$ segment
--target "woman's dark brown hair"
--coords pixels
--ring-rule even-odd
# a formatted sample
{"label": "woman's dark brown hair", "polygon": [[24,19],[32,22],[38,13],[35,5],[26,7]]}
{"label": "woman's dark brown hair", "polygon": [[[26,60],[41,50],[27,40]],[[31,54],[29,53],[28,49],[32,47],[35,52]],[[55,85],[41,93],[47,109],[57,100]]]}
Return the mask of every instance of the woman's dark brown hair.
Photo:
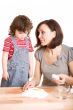
{"label": "woman's dark brown hair", "polygon": [[15,32],[16,30],[21,31],[23,32],[28,31],[28,34],[32,28],[33,28],[31,20],[26,16],[24,15],[19,15],[17,16],[16,16],[10,26],[10,30],[9,34],[13,36],[15,35]]}
{"label": "woman's dark brown hair", "polygon": [[41,43],[38,37],[39,36],[39,32],[38,31],[39,27],[43,24],[45,24],[49,27],[51,31],[55,31],[56,33],[55,39],[54,37],[53,39],[48,46],[48,47],[52,49],[55,48],[55,47],[60,45],[61,43],[62,45],[63,35],[60,25],[54,20],[52,19],[49,20],[46,20],[39,23],[37,27],[35,32],[37,43],[35,47],[41,47]]}

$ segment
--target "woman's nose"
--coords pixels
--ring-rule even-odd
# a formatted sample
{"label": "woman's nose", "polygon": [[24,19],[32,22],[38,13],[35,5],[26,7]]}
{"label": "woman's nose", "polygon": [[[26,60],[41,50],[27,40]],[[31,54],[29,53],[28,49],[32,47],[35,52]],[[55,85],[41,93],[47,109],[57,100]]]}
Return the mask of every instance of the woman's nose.
{"label": "woman's nose", "polygon": [[39,40],[41,38],[41,34],[39,34],[38,36]]}

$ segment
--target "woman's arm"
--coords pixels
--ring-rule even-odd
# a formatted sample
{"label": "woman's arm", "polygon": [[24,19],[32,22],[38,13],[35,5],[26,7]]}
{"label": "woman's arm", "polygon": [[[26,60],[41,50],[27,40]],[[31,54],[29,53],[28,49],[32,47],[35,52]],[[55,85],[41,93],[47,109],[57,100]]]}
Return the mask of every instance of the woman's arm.
{"label": "woman's arm", "polygon": [[25,88],[26,89],[31,88],[36,86],[40,83],[41,77],[40,62],[37,60],[36,61],[35,69],[33,77],[31,81],[29,81],[24,85],[23,90],[23,92]]}
{"label": "woman's arm", "polygon": [[40,61],[36,60],[35,70],[34,73],[33,80],[35,80],[39,85],[41,78],[41,74],[42,76],[41,72],[41,68]]}
{"label": "woman's arm", "polygon": [[32,78],[33,77],[34,69],[34,56],[33,52],[29,52],[29,66],[30,64],[29,73],[29,78]]}
{"label": "woman's arm", "polygon": [[73,62],[72,60],[69,64],[69,66],[70,76],[66,78],[66,83],[71,84],[69,85],[73,85]]}
{"label": "woman's arm", "polygon": [[72,61],[68,64],[69,70],[69,75],[62,74],[62,72],[59,76],[59,79],[61,79],[57,82],[60,84],[65,84],[65,83],[69,85],[73,85],[73,61]]}

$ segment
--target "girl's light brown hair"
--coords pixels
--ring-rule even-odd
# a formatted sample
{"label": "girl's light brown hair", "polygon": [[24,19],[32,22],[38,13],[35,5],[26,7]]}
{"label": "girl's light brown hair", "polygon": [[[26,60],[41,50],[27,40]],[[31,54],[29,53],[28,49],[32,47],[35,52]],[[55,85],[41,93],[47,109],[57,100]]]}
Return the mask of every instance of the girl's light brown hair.
{"label": "girl's light brown hair", "polygon": [[28,35],[33,27],[31,20],[26,16],[24,15],[18,15],[20,16],[16,16],[10,26],[10,30],[9,34],[13,36],[15,35],[15,32],[16,30],[21,31],[23,32],[28,31]]}

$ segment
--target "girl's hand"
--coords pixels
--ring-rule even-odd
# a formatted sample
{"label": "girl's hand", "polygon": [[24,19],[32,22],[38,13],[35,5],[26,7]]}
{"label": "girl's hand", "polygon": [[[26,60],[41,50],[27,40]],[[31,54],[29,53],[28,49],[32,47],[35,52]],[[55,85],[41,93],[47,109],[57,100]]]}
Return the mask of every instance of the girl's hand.
{"label": "girl's hand", "polygon": [[8,72],[4,73],[3,72],[2,78],[6,80],[10,79],[9,78],[9,76]]}

